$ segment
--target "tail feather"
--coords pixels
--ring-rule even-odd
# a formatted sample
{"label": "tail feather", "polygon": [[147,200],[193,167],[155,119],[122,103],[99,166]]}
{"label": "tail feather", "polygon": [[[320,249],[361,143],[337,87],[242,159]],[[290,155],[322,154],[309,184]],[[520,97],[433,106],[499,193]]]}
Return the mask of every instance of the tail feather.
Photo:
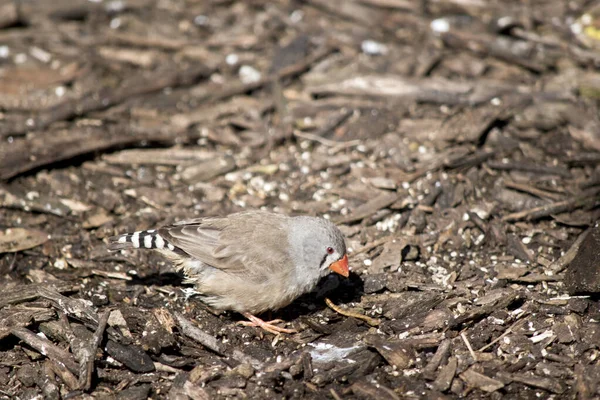
{"label": "tail feather", "polygon": [[108,247],[109,251],[116,251],[129,248],[156,249],[167,249],[172,251],[175,250],[175,246],[168,242],[155,230],[148,230],[144,231],[141,231],[110,237]]}

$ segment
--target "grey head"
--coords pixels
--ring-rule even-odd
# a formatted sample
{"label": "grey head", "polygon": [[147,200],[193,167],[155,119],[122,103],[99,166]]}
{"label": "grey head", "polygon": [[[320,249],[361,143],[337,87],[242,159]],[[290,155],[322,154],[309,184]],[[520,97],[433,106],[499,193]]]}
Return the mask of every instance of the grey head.
{"label": "grey head", "polygon": [[295,265],[298,283],[302,285],[316,284],[317,280],[333,271],[348,278],[349,272],[345,241],[343,235],[337,227],[331,222],[322,218],[301,216],[291,218],[288,239],[290,247],[290,255]]}

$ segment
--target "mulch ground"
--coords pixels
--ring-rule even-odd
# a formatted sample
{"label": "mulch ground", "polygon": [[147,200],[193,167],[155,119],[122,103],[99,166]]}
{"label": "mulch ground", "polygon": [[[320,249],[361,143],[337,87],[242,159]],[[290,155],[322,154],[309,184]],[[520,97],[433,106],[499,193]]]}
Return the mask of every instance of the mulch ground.
{"label": "mulch ground", "polygon": [[[600,292],[600,144],[599,8],[587,1],[438,1],[376,0],[230,1],[224,0],[38,1],[0,0],[0,398],[253,399],[307,398],[440,399],[463,398],[588,399],[600,397],[600,310],[596,293]],[[237,324],[240,314],[213,311],[191,295],[191,288],[159,254],[139,251],[107,252],[105,239],[113,234],[152,228],[183,219],[259,208],[285,213],[327,216],[341,227],[350,250],[351,278],[329,276],[311,293],[264,318],[281,318],[299,333],[277,336]]]}

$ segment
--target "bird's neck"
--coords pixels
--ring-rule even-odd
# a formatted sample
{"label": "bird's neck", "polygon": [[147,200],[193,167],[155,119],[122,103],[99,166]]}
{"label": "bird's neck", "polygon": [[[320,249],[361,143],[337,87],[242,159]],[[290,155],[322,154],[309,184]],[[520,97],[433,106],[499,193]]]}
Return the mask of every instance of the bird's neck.
{"label": "bird's neck", "polygon": [[290,255],[293,265],[293,271],[290,277],[293,283],[304,292],[312,290],[316,285],[321,277],[327,274],[328,271],[324,271],[320,269],[320,260],[317,253],[316,255],[319,244],[315,242],[314,232],[310,230],[306,223],[296,223],[291,226],[289,240]]}

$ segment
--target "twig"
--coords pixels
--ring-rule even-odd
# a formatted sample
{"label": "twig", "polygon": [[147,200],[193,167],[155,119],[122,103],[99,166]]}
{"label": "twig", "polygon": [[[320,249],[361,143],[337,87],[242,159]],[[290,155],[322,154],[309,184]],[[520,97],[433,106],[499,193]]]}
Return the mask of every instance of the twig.
{"label": "twig", "polygon": [[577,209],[589,206],[595,206],[600,204],[600,200],[596,196],[600,190],[594,189],[595,190],[583,193],[579,196],[570,199],[541,206],[506,215],[501,219],[506,222],[512,222],[522,220],[535,220],[556,214],[573,211]]}
{"label": "twig", "polygon": [[216,338],[201,330],[194,325],[179,312],[175,312],[174,314],[177,321],[184,335],[187,336],[201,344],[205,347],[220,355],[225,355],[225,350]]}
{"label": "twig", "polygon": [[331,387],[330,392],[331,396],[336,400],[342,400],[342,399],[338,393],[332,388]]}
{"label": "twig", "polygon": [[478,360],[477,356],[472,347],[467,337],[466,336],[465,332],[461,332],[460,335],[469,351],[474,361],[477,362]]}
{"label": "twig", "polygon": [[79,369],[77,364],[72,355],[54,344],[47,339],[38,336],[30,330],[20,327],[11,329],[11,333],[45,356],[63,365],[71,372],[75,374],[78,373]]}
{"label": "twig", "polygon": [[490,161],[487,163],[490,168],[500,170],[505,170],[509,171],[513,170],[529,172],[539,174],[555,175],[566,178],[570,177],[571,175],[568,170],[566,170],[563,168],[555,166],[550,166],[536,165],[519,162],[506,162]]}
{"label": "twig", "polygon": [[314,141],[328,147],[341,147],[339,146],[347,147],[358,146],[361,142],[360,140],[353,140],[344,142],[340,142],[324,138],[315,134],[302,132],[294,129],[293,134],[295,136],[307,140]]}
{"label": "twig", "polygon": [[547,198],[556,201],[562,200],[564,196],[556,193],[553,193],[536,188],[528,184],[524,184],[508,181],[504,182],[505,187],[526,193],[528,193],[540,198],[545,199]]}
{"label": "twig", "polygon": [[351,254],[351,257],[354,257],[358,255],[369,251],[381,245],[386,243],[391,240],[395,239],[395,237],[391,236],[387,236],[378,239],[366,245],[355,251]]}
{"label": "twig", "polygon": [[94,369],[94,363],[96,351],[100,345],[109,319],[110,311],[105,311],[99,318],[98,326],[93,336],[84,352],[82,352],[83,357],[79,360],[80,364],[79,387],[80,390],[88,391],[91,387],[92,374]]}
{"label": "twig", "polygon": [[16,261],[17,256],[17,252],[16,251],[13,255],[13,258],[8,268],[8,272],[12,272]]}
{"label": "twig", "polygon": [[334,304],[329,298],[325,298],[325,301],[328,307],[329,307],[336,312],[347,317],[351,317],[365,321],[368,324],[372,326],[378,326],[380,323],[380,321],[374,318],[369,317],[365,315],[358,313],[344,310]]}

